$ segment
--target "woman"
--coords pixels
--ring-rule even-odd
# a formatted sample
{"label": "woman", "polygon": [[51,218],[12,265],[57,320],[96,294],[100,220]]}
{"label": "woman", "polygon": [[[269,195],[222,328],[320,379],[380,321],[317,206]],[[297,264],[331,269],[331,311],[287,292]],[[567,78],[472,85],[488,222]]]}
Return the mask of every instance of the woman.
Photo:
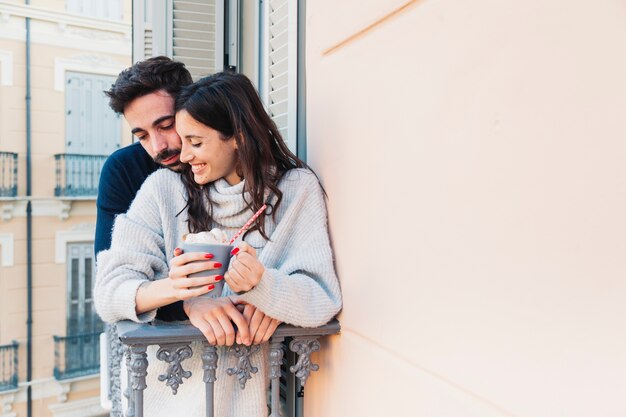
{"label": "woman", "polygon": [[[220,73],[205,78],[184,89],[176,100],[176,128],[182,140],[181,161],[189,166],[180,174],[162,169],[147,179],[128,212],[116,218],[111,249],[99,254],[97,279],[94,294],[97,311],[106,322],[131,319],[143,323],[154,320],[157,308],[182,299],[191,322],[201,330],[211,344],[232,345],[235,341],[246,344],[266,342],[280,321],[304,327],[317,327],[329,321],[341,309],[341,294],[334,268],[327,227],[327,217],[323,191],[314,173],[286,147],[275,125],[267,114],[251,82],[242,74]],[[219,227],[231,236],[264,204],[268,206],[234,250],[229,271],[224,275],[225,286],[221,297],[215,299],[195,298],[211,290],[215,277],[187,278],[189,273],[216,267],[209,254],[188,253],[172,258],[184,235]],[[267,415],[267,343],[250,360],[260,369],[241,391],[236,378],[227,376],[225,370],[237,360],[220,350],[216,388],[216,416],[245,417]],[[156,378],[167,366],[151,357],[146,392],[146,415],[203,415],[204,399],[199,345],[195,345],[193,358],[182,364],[194,374],[178,391],[177,396],[166,395],[169,389]],[[243,314],[236,308],[237,303],[245,305]],[[238,326],[236,334],[232,322]]]}

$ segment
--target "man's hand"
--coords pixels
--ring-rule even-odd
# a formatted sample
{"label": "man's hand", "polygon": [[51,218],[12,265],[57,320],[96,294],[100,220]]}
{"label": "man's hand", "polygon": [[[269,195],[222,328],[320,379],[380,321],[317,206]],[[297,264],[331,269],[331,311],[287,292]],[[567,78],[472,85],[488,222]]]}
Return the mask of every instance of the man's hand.
{"label": "man's hand", "polygon": [[250,346],[252,340],[250,334],[248,323],[243,315],[237,308],[229,297],[212,299],[208,298],[194,298],[184,302],[184,309],[192,324],[200,330],[211,345],[230,346],[235,343],[235,330],[233,323],[237,326],[237,341]]}

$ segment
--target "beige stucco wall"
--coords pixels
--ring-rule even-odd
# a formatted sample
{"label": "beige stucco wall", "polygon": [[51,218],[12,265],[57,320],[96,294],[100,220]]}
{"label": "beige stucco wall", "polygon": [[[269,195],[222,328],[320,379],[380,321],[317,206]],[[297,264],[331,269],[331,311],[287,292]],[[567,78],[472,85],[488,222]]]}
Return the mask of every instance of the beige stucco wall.
{"label": "beige stucco wall", "polygon": [[407,8],[332,51],[327,50],[380,19],[407,1],[324,1],[307,1],[307,86],[308,160],[320,175],[329,196],[330,224],[345,301],[341,335],[330,339],[318,357],[323,369],[307,383],[307,416],[379,415],[441,417],[478,416],[623,416],[626,412],[626,335],[625,187],[626,58],[624,51],[626,8],[621,0],[590,3],[581,1],[522,2],[510,1],[413,1]]}

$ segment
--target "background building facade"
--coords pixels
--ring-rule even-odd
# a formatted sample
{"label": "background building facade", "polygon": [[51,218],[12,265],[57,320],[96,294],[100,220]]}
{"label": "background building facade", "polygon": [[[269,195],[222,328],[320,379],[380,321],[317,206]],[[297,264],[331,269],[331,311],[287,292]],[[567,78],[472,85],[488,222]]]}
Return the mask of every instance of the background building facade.
{"label": "background building facade", "polygon": [[[31,0],[29,6],[20,1],[0,1],[0,169],[2,217],[0,227],[0,250],[2,254],[0,281],[0,412],[3,417],[27,415],[27,390],[30,385],[33,416],[97,416],[106,414],[99,404],[99,358],[98,336],[102,326],[92,307],[91,292],[94,276],[93,238],[95,223],[95,201],[99,171],[106,156],[119,147],[130,142],[130,134],[124,132],[122,119],[110,110],[102,91],[108,88],[121,70],[131,64],[131,0],[97,1]],[[30,262],[32,266],[32,356],[31,381],[27,382],[28,306],[28,264],[27,205],[31,201],[32,223]],[[31,197],[27,196],[27,162],[30,158],[32,184]],[[30,19],[30,62],[27,62],[27,19]],[[29,134],[31,143],[30,157],[26,145]],[[30,90],[26,87],[30,75]],[[12,367],[17,362],[17,373]],[[27,95],[31,104],[27,107]]]}

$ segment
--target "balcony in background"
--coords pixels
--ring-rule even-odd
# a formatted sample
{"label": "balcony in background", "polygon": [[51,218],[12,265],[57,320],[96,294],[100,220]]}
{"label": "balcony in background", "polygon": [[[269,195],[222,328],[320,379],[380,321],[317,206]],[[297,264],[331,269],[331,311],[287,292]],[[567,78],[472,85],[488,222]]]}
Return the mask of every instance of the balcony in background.
{"label": "balcony in background", "polygon": [[104,155],[87,155],[62,153],[64,154],[54,154],[56,166],[55,169],[56,176],[55,197],[75,199],[95,199],[97,195],[98,185],[101,171],[105,161],[108,156]]}
{"label": "balcony in background", "polygon": [[17,197],[17,167],[18,159],[17,161],[18,154],[9,152],[0,152],[0,197]]}
{"label": "balcony in background", "polygon": [[18,385],[18,343],[14,341],[10,344],[6,345],[0,345],[0,392],[17,389]]}
{"label": "balcony in background", "polygon": [[53,336],[55,345],[55,360],[54,375],[57,380],[61,380],[100,373],[100,351],[99,336],[101,332],[95,332],[93,333],[86,333],[68,336]]}

